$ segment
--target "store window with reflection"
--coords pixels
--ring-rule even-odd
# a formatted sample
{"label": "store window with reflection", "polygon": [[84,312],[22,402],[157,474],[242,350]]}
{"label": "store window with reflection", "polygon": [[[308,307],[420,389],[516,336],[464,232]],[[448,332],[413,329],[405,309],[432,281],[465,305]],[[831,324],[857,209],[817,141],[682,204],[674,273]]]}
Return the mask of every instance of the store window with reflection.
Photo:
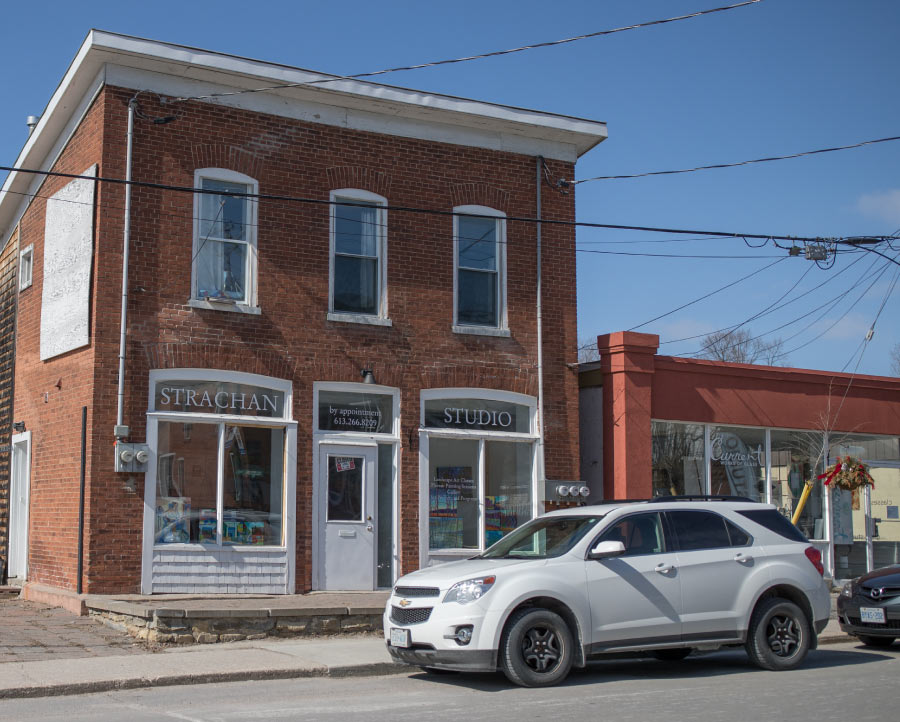
{"label": "store window with reflection", "polygon": [[813,482],[811,491],[796,526],[810,539],[824,539],[826,532],[825,526],[823,485],[815,479],[822,472],[824,439],[822,433],[805,431],[772,430],[770,434],[771,452],[771,501],[786,518],[791,519],[797,509],[802,494],[807,482]]}
{"label": "store window with reflection", "polygon": [[765,429],[737,427],[710,426],[710,493],[714,495],[725,495],[745,497],[755,501],[766,501],[765,481],[766,477],[766,452]]}
{"label": "store window with reflection", "polygon": [[654,421],[652,425],[652,460],[653,496],[696,494],[705,494],[704,425]]}

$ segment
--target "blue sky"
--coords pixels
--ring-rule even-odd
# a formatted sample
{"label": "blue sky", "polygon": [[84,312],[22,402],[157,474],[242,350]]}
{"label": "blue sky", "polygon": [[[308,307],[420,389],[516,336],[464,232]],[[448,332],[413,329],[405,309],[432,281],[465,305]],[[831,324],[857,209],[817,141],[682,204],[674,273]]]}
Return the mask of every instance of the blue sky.
{"label": "blue sky", "polygon": [[[385,76],[392,84],[607,121],[610,138],[578,162],[578,178],[681,168],[786,154],[899,135],[900,3],[892,0],[765,0],[755,5],[680,22],[501,57]],[[408,0],[381,2],[208,2],[45,2],[4,4],[0,59],[0,165],[12,165],[26,138],[25,116],[41,112],[89,29],[93,27],[346,75],[509,48],[715,8],[738,0],[574,0],[554,6],[542,0],[461,0],[443,4]],[[771,244],[752,249],[741,240],[686,240],[692,237],[580,228],[578,232],[579,336],[636,328],[661,335],[663,353],[687,355],[698,351],[699,339],[670,342],[738,324],[780,301],[789,304],[746,325],[754,335],[782,339],[791,366],[889,375],[889,351],[900,342],[900,289],[887,296],[898,266],[872,255],[841,255],[828,271],[802,258],[790,258],[701,302],[645,326],[645,322],[786,256]],[[641,179],[587,182],[576,189],[578,220],[602,223],[795,236],[889,235],[900,229],[900,141],[835,153],[747,167]],[[854,356],[883,303],[871,342]],[[677,258],[626,254],[719,256],[727,258]]]}

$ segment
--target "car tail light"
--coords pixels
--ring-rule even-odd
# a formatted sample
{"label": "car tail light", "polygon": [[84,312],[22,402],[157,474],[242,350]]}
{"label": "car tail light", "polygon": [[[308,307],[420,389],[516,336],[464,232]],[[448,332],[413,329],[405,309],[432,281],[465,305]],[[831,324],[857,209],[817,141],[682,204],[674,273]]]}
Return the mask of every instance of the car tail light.
{"label": "car tail light", "polygon": [[820,574],[824,577],[824,567],[821,560],[822,559],[821,552],[814,547],[810,546],[804,550],[806,556]]}

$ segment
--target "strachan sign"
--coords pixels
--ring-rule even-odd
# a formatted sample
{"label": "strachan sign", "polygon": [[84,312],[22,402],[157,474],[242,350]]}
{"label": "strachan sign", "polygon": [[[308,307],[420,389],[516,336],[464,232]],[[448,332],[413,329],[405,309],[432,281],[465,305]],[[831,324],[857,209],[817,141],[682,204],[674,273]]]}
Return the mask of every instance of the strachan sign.
{"label": "strachan sign", "polygon": [[196,413],[273,417],[283,416],[284,396],[282,392],[260,387],[228,383],[197,381],[176,381],[161,382],[157,384],[155,392],[155,407],[157,411],[174,411]]}

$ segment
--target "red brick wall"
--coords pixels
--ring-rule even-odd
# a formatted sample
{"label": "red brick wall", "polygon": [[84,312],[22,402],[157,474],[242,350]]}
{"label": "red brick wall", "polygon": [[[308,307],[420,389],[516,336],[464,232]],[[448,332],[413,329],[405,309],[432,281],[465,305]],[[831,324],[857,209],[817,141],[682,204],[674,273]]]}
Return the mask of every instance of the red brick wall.
{"label": "red brick wall", "polygon": [[[40,361],[40,319],[43,282],[44,234],[46,199],[68,184],[68,178],[47,177],[20,223],[20,242],[22,247],[34,243],[33,285],[19,294],[17,325],[14,416],[32,432],[32,448],[28,576],[31,581],[71,589],[76,586],[81,427],[81,408],[88,405],[88,434],[92,433],[92,386],[95,349],[92,345],[69,352],[46,362]],[[105,97],[101,96],[95,102],[53,167],[58,172],[80,174],[100,161],[103,137]],[[102,207],[105,189],[97,186],[96,200]],[[90,457],[86,473],[91,472]]]}
{"label": "red brick wall", "polygon": [[[298,421],[297,526],[297,589],[309,589],[312,480],[312,387],[314,381],[360,381],[359,369],[371,366],[379,383],[401,388],[401,564],[404,572],[418,566],[418,410],[420,389],[451,386],[501,389],[536,395],[535,224],[509,221],[507,231],[509,338],[452,334],[453,247],[451,217],[388,211],[388,300],[391,328],[327,321],[329,225],[328,205],[264,200],[258,205],[259,316],[190,308],[193,196],[189,193],[136,187],[133,192],[126,414],[134,441],[144,439],[148,373],[151,368],[202,367],[245,371],[294,380],[294,418]],[[331,189],[351,186],[384,194],[390,205],[450,210],[459,203],[483,203],[520,217],[535,216],[535,159],[528,156],[348,130],[193,102],[184,105],[181,119],[168,125],[135,122],[134,180],[192,187],[196,168],[219,167],[239,171],[259,180],[259,192],[327,201]],[[42,365],[37,359],[43,206],[36,201],[23,228],[23,244],[35,240],[35,288],[22,320],[29,329],[20,346],[31,351],[22,367],[21,402],[45,440],[52,423],[60,426],[52,447],[70,449],[78,431],[74,416],[89,393],[91,397],[90,523],[87,592],[136,591],[140,580],[143,478],[132,494],[112,470],[112,431],[115,420],[124,188],[108,184],[101,189],[96,246],[92,346]],[[574,228],[543,227],[545,409],[547,477],[577,478],[577,380],[566,364],[576,361]],[[52,452],[55,460],[35,457],[46,490],[33,506],[40,509],[39,543],[32,547],[35,575],[56,586],[73,587],[74,562],[71,538],[72,496],[48,497],[77,470],[77,454]],[[58,164],[76,173],[99,159],[101,176],[124,177],[127,102],[133,92],[106,88]],[[574,200],[544,185],[543,204],[545,218],[574,220]],[[141,108],[149,116],[172,113],[143,94]],[[553,176],[573,177],[572,164],[550,161]],[[76,365],[86,388],[75,399]],[[40,392],[51,389],[51,404],[43,404]],[[62,392],[49,383],[64,374]],[[62,536],[50,537],[50,516]]]}

